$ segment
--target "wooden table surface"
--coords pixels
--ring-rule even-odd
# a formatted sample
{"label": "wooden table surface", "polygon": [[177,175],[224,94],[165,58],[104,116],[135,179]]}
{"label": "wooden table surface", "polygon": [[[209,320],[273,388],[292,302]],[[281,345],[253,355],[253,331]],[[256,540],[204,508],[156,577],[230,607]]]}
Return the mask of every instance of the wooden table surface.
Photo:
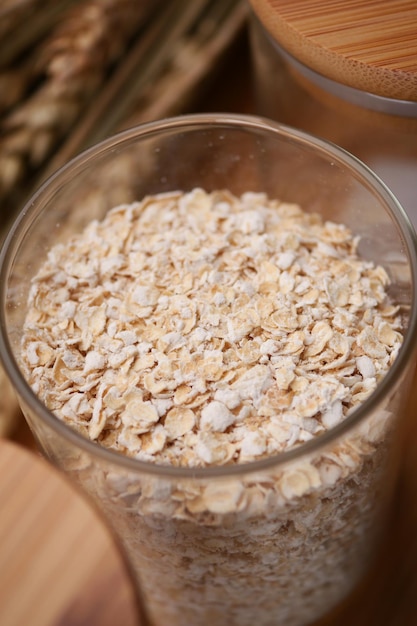
{"label": "wooden table surface", "polygon": [[[118,624],[125,626],[139,625],[134,596],[126,567],[108,530],[98,516],[61,476],[36,454],[31,436],[23,421],[13,435],[14,443],[0,440],[0,626],[108,626]],[[390,525],[376,562],[361,587],[343,608],[326,622],[326,626],[417,626],[417,458],[416,441],[417,377],[408,412],[409,434]],[[253,112],[250,88],[250,66],[246,40],[239,43],[232,56],[221,70],[210,90],[199,104],[198,110]]]}

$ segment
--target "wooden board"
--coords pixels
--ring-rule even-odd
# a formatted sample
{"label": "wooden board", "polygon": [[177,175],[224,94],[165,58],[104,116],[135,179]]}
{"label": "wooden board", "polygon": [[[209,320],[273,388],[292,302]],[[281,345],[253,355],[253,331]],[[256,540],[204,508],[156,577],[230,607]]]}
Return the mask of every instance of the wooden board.
{"label": "wooden board", "polygon": [[114,626],[118,624],[125,626],[138,626],[135,598],[125,565],[108,530],[96,513],[61,475],[38,455],[4,439],[0,440],[0,626]]}
{"label": "wooden board", "polygon": [[250,0],[255,12],[263,24],[281,46],[296,58],[313,70],[337,81],[375,94],[396,99],[417,100],[417,1],[410,0]]}

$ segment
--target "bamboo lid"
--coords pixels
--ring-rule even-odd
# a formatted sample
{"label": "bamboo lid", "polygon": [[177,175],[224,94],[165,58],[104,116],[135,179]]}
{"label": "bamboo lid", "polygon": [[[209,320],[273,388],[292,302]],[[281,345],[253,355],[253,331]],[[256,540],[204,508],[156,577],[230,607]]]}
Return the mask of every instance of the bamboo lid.
{"label": "bamboo lid", "polygon": [[384,97],[417,102],[417,0],[250,0],[254,11],[264,26],[282,48],[310,69],[337,82]]}
{"label": "bamboo lid", "polygon": [[0,438],[0,625],[5,626],[64,626],[77,625],[112,626],[117,623],[126,626],[139,626],[136,599],[127,566],[119,553],[112,535],[95,510],[57,470],[36,454],[7,440]]}

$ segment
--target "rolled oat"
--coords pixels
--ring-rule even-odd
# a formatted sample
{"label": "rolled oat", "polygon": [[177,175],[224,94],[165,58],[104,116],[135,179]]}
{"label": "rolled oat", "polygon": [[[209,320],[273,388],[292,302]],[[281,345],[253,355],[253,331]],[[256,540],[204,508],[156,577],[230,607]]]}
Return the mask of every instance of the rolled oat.
{"label": "rolled oat", "polygon": [[[99,443],[140,459],[190,466],[247,461],[277,453],[315,437],[339,422],[372,392],[394,360],[402,339],[395,309],[386,300],[388,278],[384,270],[356,256],[357,241],[345,226],[326,222],[294,205],[268,200],[264,194],[245,193],[240,199],[225,191],[208,194],[198,189],[186,194],[172,193],[146,198],[143,202],[113,209],[101,224],[95,221],[78,237],[51,250],[47,261],[34,281],[23,343],[23,355],[31,385],[59,417]],[[213,451],[219,447],[228,452],[214,461]],[[147,444],[156,429],[159,446]]]}
{"label": "rolled oat", "polygon": [[[312,440],[341,423],[359,404],[370,396],[392,364],[402,343],[399,309],[387,298],[388,276],[384,269],[358,256],[358,240],[347,227],[327,221],[292,204],[269,199],[265,194],[246,192],[239,198],[226,191],[207,192],[196,188],[190,192],[169,192],[116,208],[65,243],[55,246],[33,281],[22,344],[22,360],[30,385],[57,417],[99,444],[140,460],[173,466],[197,467],[243,464],[271,457]],[[215,480],[128,478],[106,473],[89,478],[88,488],[119,526],[136,567],[156,624],[244,624],[300,626],[317,617],[344,595],[361,569],[377,505],[376,490],[381,478],[391,413],[381,410],[352,434],[318,454],[276,469]]]}

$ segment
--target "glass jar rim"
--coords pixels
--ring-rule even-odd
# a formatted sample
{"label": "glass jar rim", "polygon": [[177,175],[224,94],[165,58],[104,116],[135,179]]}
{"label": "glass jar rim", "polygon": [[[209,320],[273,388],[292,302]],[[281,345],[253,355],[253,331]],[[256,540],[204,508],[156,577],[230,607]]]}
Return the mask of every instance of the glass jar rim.
{"label": "glass jar rim", "polygon": [[[26,203],[10,228],[0,251],[0,352],[5,370],[15,389],[26,405],[40,417],[43,422],[62,437],[92,456],[130,471],[174,478],[206,479],[212,477],[231,477],[275,468],[304,457],[316,450],[324,447],[346,434],[363,420],[385,397],[393,382],[400,378],[417,347],[417,238],[408,216],[398,201],[385,184],[368,166],[339,146],[305,132],[259,116],[228,113],[187,114],[146,123],[118,133],[85,150],[73,158],[47,179]],[[371,185],[384,200],[400,230],[408,257],[412,276],[413,296],[408,327],[401,347],[394,363],[372,394],[338,425],[315,438],[283,452],[255,461],[227,465],[202,467],[179,467],[141,460],[127,456],[89,440],[55,416],[40,400],[26,381],[16,361],[7,334],[6,311],[7,277],[14,260],[14,252],[18,249],[19,239],[35,218],[38,211],[42,210],[42,199],[49,196],[52,189],[58,185],[63,175],[73,168],[80,169],[99,154],[115,150],[118,146],[136,139],[150,137],[164,132],[196,130],[203,128],[233,127],[241,130],[269,132],[287,140],[306,145],[344,165],[356,173],[358,177]]]}

